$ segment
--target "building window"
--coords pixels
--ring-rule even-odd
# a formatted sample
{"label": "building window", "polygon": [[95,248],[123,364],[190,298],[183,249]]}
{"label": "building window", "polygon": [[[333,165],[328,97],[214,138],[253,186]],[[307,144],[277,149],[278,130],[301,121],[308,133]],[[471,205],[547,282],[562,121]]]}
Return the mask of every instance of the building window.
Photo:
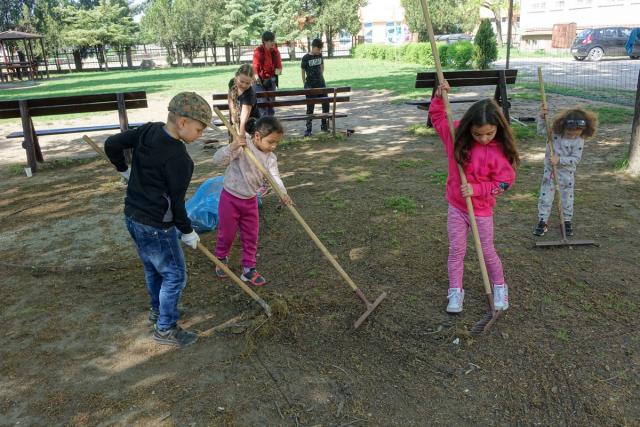
{"label": "building window", "polygon": [[373,24],[371,23],[364,23],[364,41],[367,43],[372,43],[373,41]]}
{"label": "building window", "polygon": [[591,7],[594,5],[594,1],[592,0],[573,0],[572,8],[584,8]]}
{"label": "building window", "polygon": [[533,3],[532,2],[531,8],[532,12],[541,12],[545,10],[546,8],[546,2],[544,1],[538,1]]}
{"label": "building window", "polygon": [[565,3],[567,3],[563,0],[556,0],[552,2],[551,10],[563,10],[565,7]]}

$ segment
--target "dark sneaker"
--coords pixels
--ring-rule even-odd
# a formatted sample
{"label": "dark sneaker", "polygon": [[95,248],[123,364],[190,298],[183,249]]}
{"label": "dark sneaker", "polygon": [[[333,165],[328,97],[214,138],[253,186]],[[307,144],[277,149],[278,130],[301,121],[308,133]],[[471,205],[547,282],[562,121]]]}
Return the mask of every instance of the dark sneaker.
{"label": "dark sneaker", "polygon": [[567,236],[571,236],[573,235],[573,231],[572,222],[570,221],[565,221],[564,225],[565,227],[565,232]]}
{"label": "dark sneaker", "polygon": [[[218,278],[224,278],[228,277],[224,270],[220,268],[216,265],[215,269],[215,273]],[[218,258],[224,265],[228,266],[228,257],[224,257],[226,258]]]}
{"label": "dark sneaker", "polygon": [[312,132],[311,130],[306,130],[304,133],[304,137],[308,137],[311,136]]}
{"label": "dark sneaker", "polygon": [[198,338],[197,334],[187,331],[176,325],[172,328],[166,331],[159,331],[156,327],[154,330],[153,337],[156,342],[163,345],[171,345],[181,347],[181,348],[186,347],[196,342]]}
{"label": "dark sneaker", "polygon": [[[158,310],[151,308],[149,312],[148,320],[148,324],[151,326],[156,324],[160,314]],[[178,308],[178,314],[181,319],[185,314],[185,310]]]}
{"label": "dark sneaker", "polygon": [[265,278],[258,273],[256,269],[252,268],[249,272],[243,273],[240,278],[244,281],[249,282],[255,286],[262,286],[267,283]]}
{"label": "dark sneaker", "polygon": [[544,236],[548,230],[548,226],[547,225],[544,221],[540,220],[540,221],[535,228],[533,232],[533,235],[538,236]]}

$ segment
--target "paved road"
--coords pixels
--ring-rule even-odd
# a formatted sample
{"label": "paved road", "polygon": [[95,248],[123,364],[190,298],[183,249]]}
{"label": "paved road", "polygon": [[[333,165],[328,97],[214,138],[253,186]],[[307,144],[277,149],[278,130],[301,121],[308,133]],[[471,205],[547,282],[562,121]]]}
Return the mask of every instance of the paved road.
{"label": "paved road", "polygon": [[[518,80],[537,80],[537,67],[542,66],[546,83],[569,87],[591,89],[613,89],[629,91],[635,91],[638,84],[638,76],[640,72],[640,60],[635,60],[619,58],[606,58],[599,62],[583,61],[577,61],[572,58],[516,58],[510,60],[510,68],[519,68]],[[504,67],[505,61],[501,60],[496,63],[497,67]]]}

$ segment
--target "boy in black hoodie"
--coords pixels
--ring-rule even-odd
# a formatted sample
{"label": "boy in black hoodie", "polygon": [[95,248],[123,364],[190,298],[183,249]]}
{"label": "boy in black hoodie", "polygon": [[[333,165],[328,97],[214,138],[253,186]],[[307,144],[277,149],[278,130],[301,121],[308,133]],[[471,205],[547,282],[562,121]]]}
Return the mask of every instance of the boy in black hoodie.
{"label": "boy in black hoodie", "polygon": [[[148,123],[138,128],[109,137],[104,144],[105,152],[120,174],[128,180],[124,211],[126,226],[135,243],[144,268],[145,278],[151,302],[149,321],[155,324],[153,337],[159,343],[184,347],[197,341],[197,334],[181,329],[177,324],[179,317],[177,306],[187,278],[184,257],[179,240],[196,250],[200,238],[192,227],[186,212],[184,199],[192,174],[194,165],[183,143],[189,144],[201,136],[204,129],[211,123],[212,111],[207,101],[193,92],[181,92],[169,102],[167,123]],[[124,155],[125,149],[133,149],[132,166],[127,168]]]}

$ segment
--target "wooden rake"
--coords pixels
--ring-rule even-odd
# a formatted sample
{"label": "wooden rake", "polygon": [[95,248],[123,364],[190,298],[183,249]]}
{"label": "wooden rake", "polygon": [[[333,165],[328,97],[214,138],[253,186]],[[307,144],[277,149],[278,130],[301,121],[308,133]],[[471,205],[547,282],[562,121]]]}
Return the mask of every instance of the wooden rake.
{"label": "wooden rake", "polygon": [[[558,206],[560,225],[562,239],[553,241],[535,241],[535,247],[577,246],[592,245],[598,245],[594,240],[571,240],[567,239],[565,226],[562,196],[560,191],[558,174],[556,165],[551,162],[555,190]],[[547,139],[546,144],[552,157],[554,156],[553,139],[551,125],[548,115],[544,115]],[[543,108],[547,106],[545,89],[542,71],[541,67],[537,67],[538,77]]]}
{"label": "wooden rake", "polygon": [[[354,322],[353,328],[357,329],[382,301],[388,293],[384,292],[372,303],[368,300],[363,292],[356,285],[315,234],[293,205],[287,205],[287,207],[322,253],[337,271],[354,292],[357,297],[365,304],[366,308],[365,312]],[[250,160],[267,179],[275,192],[281,199],[284,195],[271,175],[254,155],[250,149],[244,148],[244,153]],[[238,133],[235,127],[231,125],[227,119],[218,108],[214,106],[213,109],[232,135],[234,139],[238,139]]]}
{"label": "wooden rake", "polygon": [[[467,196],[465,199],[475,245],[477,255],[480,266],[485,291],[487,299],[487,312],[484,317],[473,326],[471,330],[471,334],[478,334],[487,332],[491,329],[502,313],[502,311],[497,311],[494,306],[492,290],[487,271],[472,203],[471,197]],[[428,6],[427,0],[421,0],[422,9],[430,40],[432,53],[434,58],[435,66],[439,83],[445,81],[443,74],[430,16]],[[447,92],[442,90],[442,97],[445,105],[451,137],[455,139],[455,128]],[[458,169],[463,186],[467,184],[467,180],[462,166],[458,163]]]}
{"label": "wooden rake", "polygon": [[[271,317],[272,313],[269,305],[250,288],[232,271],[221,261],[210,252],[202,243],[198,242],[197,248],[218,267],[224,271],[240,288],[263,308],[267,317]],[[91,138],[85,135],[81,138],[88,144],[102,157],[110,163],[110,161],[104,152]]]}

